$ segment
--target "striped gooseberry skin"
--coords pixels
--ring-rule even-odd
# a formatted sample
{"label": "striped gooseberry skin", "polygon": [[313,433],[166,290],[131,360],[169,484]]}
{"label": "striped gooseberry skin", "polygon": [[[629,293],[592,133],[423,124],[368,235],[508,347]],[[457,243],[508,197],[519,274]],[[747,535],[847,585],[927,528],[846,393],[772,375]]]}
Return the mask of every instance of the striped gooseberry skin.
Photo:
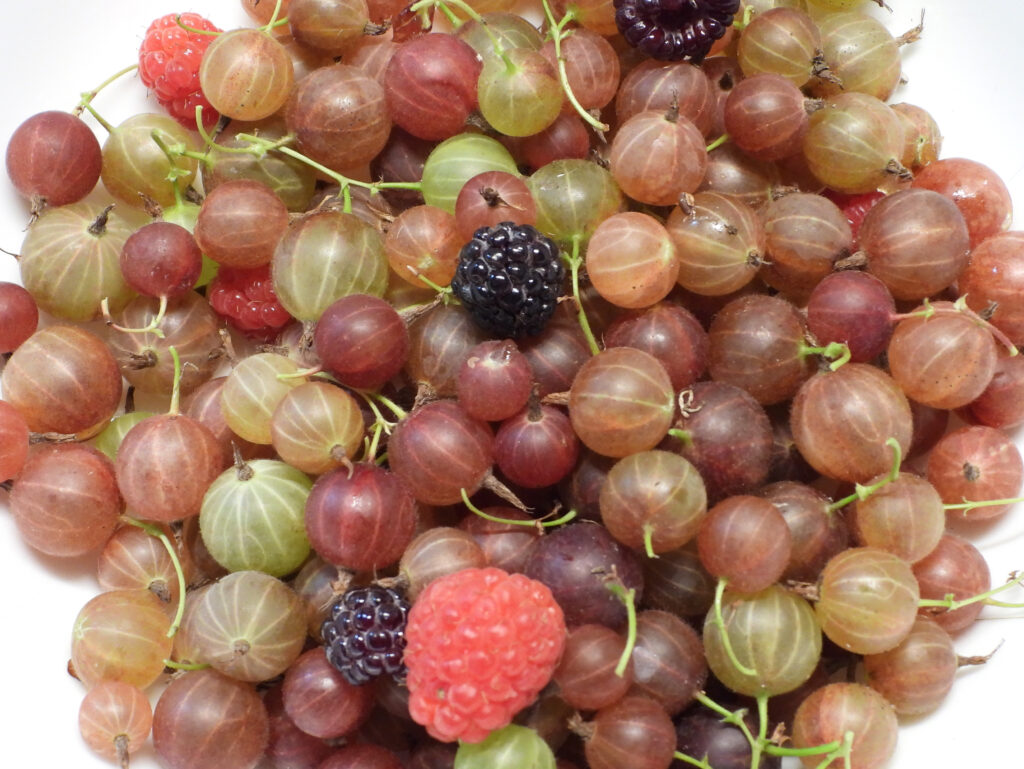
{"label": "striped gooseberry skin", "polygon": [[604,350],[591,358],[578,371],[569,392],[569,416],[575,430],[582,443],[592,450],[605,456],[620,457],[654,448],[667,432],[675,411],[674,392],[665,368],[651,355],[635,348],[622,347]]}
{"label": "striped gooseberry skin", "polygon": [[290,133],[295,134],[299,151],[325,166],[337,170],[354,167],[372,160],[383,148],[389,138],[391,123],[384,87],[376,80],[357,67],[347,64],[336,64],[315,69],[299,80],[287,102],[285,117]]}
{"label": "striped gooseberry skin", "polygon": [[305,473],[319,475],[351,461],[361,447],[365,430],[363,415],[355,398],[339,387],[323,382],[307,382],[288,392],[275,409],[271,421],[271,431],[274,447],[284,461]]}
{"label": "striped gooseberry skin", "polygon": [[285,672],[301,653],[307,636],[307,618],[305,605],[294,591],[278,578],[258,571],[238,571],[224,576],[207,590],[189,618],[188,637],[200,657],[198,661],[207,663],[220,672],[235,679],[254,683],[271,679]]}
{"label": "striped gooseberry skin", "polygon": [[0,482],[6,481],[18,475],[27,460],[29,448],[30,432],[24,419],[14,407],[5,401],[0,400]]}
{"label": "striped gooseberry skin", "polygon": [[[193,290],[171,301],[160,323],[162,338],[153,333],[111,333],[108,343],[119,362],[125,379],[140,392],[171,395],[175,379],[175,367],[170,348],[175,347],[180,363],[180,394],[185,396],[212,377],[221,360],[223,345],[219,332],[221,321],[204,297]],[[158,315],[160,302],[155,298],[137,297],[113,317],[116,323],[127,328],[147,328]]]}
{"label": "striped gooseberry skin", "polygon": [[820,55],[821,43],[821,34],[818,26],[805,11],[785,6],[774,8],[755,14],[739,40],[737,48],[737,58],[744,75],[751,76],[760,73],[771,73],[784,77],[798,88],[802,87],[811,79],[815,65],[815,58]]}
{"label": "striped gooseberry skin", "polygon": [[173,641],[168,632],[172,620],[164,603],[148,590],[113,590],[100,593],[88,601],[80,611],[73,626],[71,642],[71,665],[77,677],[88,689],[103,681],[121,681],[144,689],[157,680],[164,671],[164,662],[171,653]]}
{"label": "striped gooseberry skin", "polygon": [[[288,392],[304,382],[302,377],[288,377],[299,372],[299,365],[287,357],[274,353],[258,353],[241,360],[230,373],[221,389],[220,404],[224,419],[232,432],[255,444],[272,444],[271,422],[274,411]],[[283,379],[278,375],[287,375]]]}
{"label": "striped gooseberry skin", "polygon": [[[849,757],[850,766],[859,769],[879,769],[884,766],[896,749],[898,725],[895,709],[881,694],[862,684],[841,682],[826,685],[812,692],[797,709],[791,731],[794,747],[803,748],[826,744],[834,740],[841,742],[848,732],[854,735]],[[800,759],[808,769],[812,769],[820,764],[820,756],[805,756]]]}
{"label": "striped gooseberry skin", "polygon": [[761,694],[779,695],[796,689],[810,677],[821,657],[822,636],[812,608],[806,600],[776,584],[756,593],[744,594],[725,591],[722,599],[724,627],[737,660],[746,667],[755,671],[754,676],[741,672],[731,661],[726,651],[722,633],[715,621],[714,610],[708,611],[703,628],[704,648],[710,671],[733,691],[750,696]]}
{"label": "striped gooseberry skin", "polygon": [[399,373],[408,360],[410,344],[409,332],[401,316],[390,303],[381,298],[359,293],[355,293],[340,298],[330,304],[319,318],[313,337],[315,350],[324,369],[330,373],[343,385],[359,389],[377,389]]}
{"label": "striped gooseberry skin", "polygon": [[84,554],[102,546],[115,528],[124,506],[118,490],[112,463],[101,452],[82,444],[42,444],[31,450],[10,495],[10,508],[20,534],[31,547],[52,556],[72,557]]}
{"label": "striped gooseberry skin", "polygon": [[821,96],[848,91],[865,93],[884,101],[888,100],[899,83],[902,74],[900,44],[880,20],[858,11],[830,14],[820,19],[821,46],[825,61],[838,81],[827,78],[817,79],[810,90]]}
{"label": "striped gooseberry skin", "polygon": [[78,716],[79,728],[82,737],[93,751],[113,762],[136,752],[145,745],[150,733],[152,722],[152,708],[145,693],[137,687],[123,682],[100,682],[87,692],[81,703]]}
{"label": "striped gooseberry skin", "polygon": [[377,297],[383,296],[388,281],[388,265],[380,233],[373,227],[352,214],[331,210],[323,210],[306,215],[292,223],[279,241],[272,260],[272,281],[279,302],[295,318],[305,321],[317,320],[333,301],[351,294],[367,294]]}
{"label": "striped gooseberry skin", "polygon": [[20,249],[18,264],[24,285],[42,310],[66,321],[85,323],[100,315],[100,301],[107,299],[112,312],[120,310],[136,294],[121,275],[121,250],[130,235],[144,220],[129,210],[123,211],[116,209],[104,212],[103,207],[88,201],[46,210],[31,226]]}
{"label": "striped gooseberry skin", "polygon": [[200,88],[215,110],[223,115],[237,120],[254,121],[269,117],[284,106],[292,92],[295,81],[293,62],[284,46],[261,29],[239,28],[218,35],[209,46],[202,58],[199,74]]}
{"label": "striped gooseberry skin", "polygon": [[[256,765],[264,753],[270,738],[270,727],[266,709],[260,696],[251,684],[231,679],[213,669],[188,671],[173,679],[161,695],[154,710],[153,744],[161,765],[170,769],[195,769],[199,767],[220,767],[224,769],[247,769]],[[209,707],[195,707],[198,702],[208,703]]]}
{"label": "striped gooseberry skin", "polygon": [[876,654],[893,648],[909,633],[917,615],[920,590],[910,564],[897,556],[878,548],[865,546],[848,549],[834,556],[825,566],[819,582],[819,599],[815,606],[815,611],[823,632],[837,645],[856,654]]}
{"label": "striped gooseberry skin", "polygon": [[266,459],[259,459],[224,471],[211,483],[202,501],[199,520],[201,534],[211,556],[228,571],[257,571],[280,577],[296,571],[308,557],[310,546],[303,524],[304,508],[313,482],[303,472],[281,461]]}
{"label": "striped gooseberry skin", "polygon": [[817,373],[802,385],[793,400],[790,420],[794,441],[800,453],[818,472],[835,479],[863,483],[889,470],[893,460],[893,451],[887,442],[891,437],[897,441],[905,457],[908,451],[913,429],[911,410],[906,397],[891,376],[870,364],[847,363],[835,371]]}
{"label": "striped gooseberry skin", "polygon": [[723,296],[739,290],[751,282],[757,273],[765,251],[765,231],[754,209],[739,198],[715,192],[699,192],[694,195],[692,211],[685,212],[679,207],[674,208],[666,221],[666,227],[676,247],[680,265],[677,280],[680,286],[701,296]]}
{"label": "striped gooseberry skin", "polygon": [[63,325],[54,325],[39,330],[30,337],[14,352],[0,376],[0,386],[5,400],[17,409],[32,432],[78,433],[105,423],[113,416],[119,406],[122,392],[122,377],[116,361],[109,348],[98,336],[82,328]]}
{"label": "striped gooseberry skin", "polygon": [[64,111],[50,110],[35,114],[22,122],[10,138],[5,157],[7,173],[18,192],[33,201],[33,205],[61,206],[77,202],[90,193],[99,179],[102,163],[100,144],[90,127],[76,115]]}
{"label": "striped gooseberry skin", "polygon": [[953,685],[959,665],[958,656],[949,633],[928,616],[918,616],[908,636],[890,651],[863,657],[868,684],[892,703],[899,715],[916,715],[934,710],[946,697]]}
{"label": "striped gooseberry skin", "polygon": [[312,546],[321,557],[334,564],[357,571],[380,569],[397,562],[414,536],[417,520],[416,502],[402,480],[393,473],[372,463],[363,462],[347,468],[339,468],[321,476],[313,486],[305,506],[305,526]]}
{"label": "striped gooseberry skin", "polygon": [[221,448],[213,434],[198,421],[180,414],[165,414],[146,418],[130,429],[119,446],[115,463],[118,486],[128,506],[135,514],[150,520],[168,523],[198,514],[206,490],[224,468]]}
{"label": "striped gooseberry skin", "polygon": [[631,117],[620,126],[611,144],[609,159],[611,173],[623,192],[634,200],[656,206],[675,205],[683,194],[696,192],[707,170],[706,142],[701,132],[693,122],[684,116],[672,116],[660,110],[646,110]]}
{"label": "striped gooseberry skin", "polygon": [[516,163],[508,149],[496,139],[482,134],[470,133],[459,133],[444,140],[428,152],[422,168],[422,194],[425,202],[453,214],[458,196],[467,181],[481,173],[492,171],[502,171],[517,176],[519,172]]}
{"label": "striped gooseberry skin", "polygon": [[414,497],[423,504],[438,505],[453,504],[461,500],[463,491],[470,496],[480,488],[488,476],[494,461],[492,447],[494,435],[488,423],[471,418],[456,402],[441,400],[426,404],[415,410],[394,428],[388,446],[389,461],[392,469],[409,487]]}

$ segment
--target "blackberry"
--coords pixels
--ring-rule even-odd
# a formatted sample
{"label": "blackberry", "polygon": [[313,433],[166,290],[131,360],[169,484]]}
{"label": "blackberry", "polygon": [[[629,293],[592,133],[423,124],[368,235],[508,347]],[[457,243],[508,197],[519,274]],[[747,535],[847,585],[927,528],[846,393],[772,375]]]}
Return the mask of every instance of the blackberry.
{"label": "blackberry", "polygon": [[479,228],[460,252],[458,269],[451,283],[455,295],[481,327],[500,338],[516,338],[540,333],[554,312],[565,275],[557,244],[529,225],[517,225],[511,222],[502,222],[492,227]]}
{"label": "blackberry", "polygon": [[332,605],[329,618],[322,624],[321,631],[328,661],[353,685],[363,685],[385,673],[400,681],[406,676],[403,655],[405,644],[405,629],[409,607],[408,602],[394,589],[377,586],[349,589]]}
{"label": "blackberry", "polygon": [[658,60],[680,60],[688,58],[695,63],[701,63],[715,41],[725,34],[739,8],[740,0],[614,0],[616,26],[628,43]]}

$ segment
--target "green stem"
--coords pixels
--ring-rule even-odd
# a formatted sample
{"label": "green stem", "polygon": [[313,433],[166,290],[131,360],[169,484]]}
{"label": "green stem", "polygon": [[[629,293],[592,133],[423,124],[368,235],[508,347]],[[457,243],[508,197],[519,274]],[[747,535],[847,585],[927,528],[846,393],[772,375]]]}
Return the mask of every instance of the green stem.
{"label": "green stem", "polygon": [[636,641],[637,631],[637,618],[635,602],[636,589],[628,588],[616,577],[604,583],[606,587],[623,602],[627,612],[627,631],[625,647],[614,672],[620,678],[625,675]]}
{"label": "green stem", "polygon": [[560,84],[567,99],[580,117],[588,124],[598,131],[603,132],[610,130],[610,126],[599,120],[581,105],[574,93],[568,79],[567,68],[561,45],[564,40],[571,32],[565,30],[565,26],[576,18],[573,10],[568,10],[562,18],[556,21],[548,0],[542,0],[543,10],[549,26],[549,32],[554,48]]}
{"label": "green stem", "polygon": [[181,670],[190,671],[206,669],[212,667],[207,663],[183,663],[174,661],[166,658],[163,662],[165,667],[175,670]]}
{"label": "green stem", "polygon": [[[81,93],[79,102],[72,111],[73,114],[79,117],[84,109],[88,108],[94,98],[106,87],[122,76],[138,69],[139,64],[134,64],[120,70],[105,80],[93,90]],[[108,131],[113,129],[108,125],[91,110],[90,111]]]}
{"label": "green stem", "polygon": [[946,594],[943,599],[921,599],[917,602],[919,607],[938,608],[952,611],[974,603],[982,602],[988,605],[998,606],[1004,608],[1024,608],[1024,604],[998,601],[990,601],[991,597],[1017,586],[1021,585],[1024,580],[1024,572],[1011,574],[1011,579],[1001,585],[988,591],[960,600],[956,600],[954,594]]}
{"label": "green stem", "polygon": [[1016,498],[992,499],[988,500],[970,501],[965,499],[964,503],[950,504],[943,504],[944,510],[963,510],[965,514],[976,508],[989,506],[1010,505],[1024,501],[1024,497],[1018,497]]}
{"label": "green stem", "polygon": [[592,355],[597,355],[601,350],[593,333],[580,297],[579,280],[579,270],[584,258],[580,255],[581,235],[574,235],[572,239],[572,253],[567,257],[563,255],[570,267],[571,278],[572,296],[578,310],[577,315],[579,323],[586,339]]}
{"label": "green stem", "polygon": [[399,420],[405,419],[408,415],[407,411],[395,403],[390,399],[378,392],[372,391],[361,391],[364,396],[372,399],[384,406]]}
{"label": "green stem", "polygon": [[559,518],[550,520],[538,519],[518,520],[499,517],[488,514],[472,503],[465,488],[460,490],[463,503],[471,512],[480,517],[492,522],[509,525],[518,525],[545,528],[558,526],[568,522],[575,518],[577,514],[575,510],[570,510]]}
{"label": "green stem", "polygon": [[171,639],[176,633],[181,623],[184,611],[186,591],[186,586],[183,569],[174,546],[166,534],[157,526],[123,515],[121,520],[130,525],[135,526],[161,541],[169,555],[176,573],[179,589],[179,600],[177,610],[166,636]]}
{"label": "green stem", "polygon": [[91,103],[87,103],[83,106],[103,128],[109,133],[113,133],[115,126],[114,126],[103,118],[93,107]]}
{"label": "green stem", "polygon": [[659,557],[654,550],[653,541],[654,527],[649,523],[644,525],[643,530],[644,534],[643,541],[644,541],[645,553],[649,558],[657,558]]}
{"label": "green stem", "polygon": [[788,748],[776,745],[770,742],[764,747],[764,752],[776,756],[790,756],[794,757],[813,756],[834,752],[842,748],[844,743],[841,741],[834,741],[825,744],[803,748]]}
{"label": "green stem", "polygon": [[726,143],[731,138],[728,133],[723,133],[723,134],[706,146],[706,152],[710,152]]}
{"label": "green stem", "polygon": [[744,665],[738,660],[732,646],[722,613],[722,600],[727,580],[723,578],[719,578],[716,588],[713,607],[713,624],[718,628],[726,655],[737,671],[746,676],[757,676],[757,671]]}
{"label": "green stem", "polygon": [[213,30],[207,30],[191,27],[184,24],[181,19],[181,14],[177,14],[175,18],[176,25],[187,32],[197,34],[209,36],[217,36],[223,33]]}
{"label": "green stem", "polygon": [[835,371],[851,359],[851,352],[849,347],[845,343],[839,342],[832,342],[823,347],[803,344],[800,349],[799,353],[802,358],[811,355],[819,355],[831,361],[829,365],[830,370]]}
{"label": "green stem", "polygon": [[673,755],[675,759],[700,769],[715,769],[705,760],[699,760],[679,751],[675,751]]}
{"label": "green stem", "polygon": [[761,761],[761,756],[765,748],[769,743],[767,738],[768,718],[768,701],[769,695],[765,692],[761,691],[756,694],[756,701],[758,712],[758,735],[751,747],[751,767],[755,768],[760,767]]}
{"label": "green stem", "polygon": [[[279,25],[278,21],[283,2],[283,0],[276,0],[275,6],[271,16],[267,24],[264,28],[265,32]],[[287,20],[283,18],[282,22],[286,22]]]}
{"label": "green stem", "polygon": [[743,734],[751,746],[755,743],[755,738],[748,727],[744,717],[746,710],[730,711],[713,700],[703,691],[700,691],[695,694],[695,699],[707,708],[721,716],[725,722],[737,727]]}
{"label": "green stem", "polygon": [[173,360],[173,380],[171,398],[168,413],[174,417],[180,413],[180,395],[182,372],[182,367],[179,354],[174,345],[169,345],[168,350]]}
{"label": "green stem", "polygon": [[374,426],[382,428],[385,433],[390,435],[392,429],[397,423],[386,420],[376,403],[370,396],[368,392],[363,390],[353,389],[354,392],[362,397],[375,417]]}
{"label": "green stem", "polygon": [[379,446],[381,436],[384,430],[383,424],[379,421],[374,423],[372,439],[368,437],[365,441],[364,462],[374,462]]}
{"label": "green stem", "polygon": [[165,334],[159,327],[166,314],[168,300],[167,296],[160,296],[160,304],[157,313],[146,327],[138,328],[130,328],[118,325],[112,319],[109,308],[109,298],[102,299],[100,305],[101,312],[105,320],[107,326],[117,331],[125,333],[151,333],[159,339],[165,339]]}
{"label": "green stem", "polygon": [[896,438],[890,437],[885,443],[893,449],[893,463],[889,473],[885,476],[871,485],[865,486],[861,484],[856,484],[854,493],[829,505],[825,510],[829,513],[833,513],[851,503],[864,500],[883,487],[894,481],[898,477],[902,460],[902,448]]}

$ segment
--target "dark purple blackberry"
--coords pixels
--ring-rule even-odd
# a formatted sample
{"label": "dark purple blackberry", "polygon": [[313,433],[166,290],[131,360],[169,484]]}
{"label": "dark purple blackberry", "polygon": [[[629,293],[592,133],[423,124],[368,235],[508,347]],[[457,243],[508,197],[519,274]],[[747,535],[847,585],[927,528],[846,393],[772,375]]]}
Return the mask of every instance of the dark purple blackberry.
{"label": "dark purple blackberry", "polygon": [[701,63],[715,41],[725,34],[739,8],[740,0],[614,0],[615,20],[619,30],[628,43],[658,60],[680,60],[688,58],[695,63]]}
{"label": "dark purple blackberry", "polygon": [[375,586],[349,589],[331,607],[330,616],[322,623],[321,631],[328,661],[353,685],[362,685],[384,674],[389,674],[398,681],[405,677],[403,654],[406,642],[404,633],[409,609],[409,603],[394,589]]}
{"label": "dark purple blackberry", "polygon": [[459,264],[451,284],[455,295],[480,326],[498,338],[516,338],[540,333],[554,312],[565,275],[556,244],[531,226],[503,222],[491,227],[478,229],[472,238],[460,251]]}

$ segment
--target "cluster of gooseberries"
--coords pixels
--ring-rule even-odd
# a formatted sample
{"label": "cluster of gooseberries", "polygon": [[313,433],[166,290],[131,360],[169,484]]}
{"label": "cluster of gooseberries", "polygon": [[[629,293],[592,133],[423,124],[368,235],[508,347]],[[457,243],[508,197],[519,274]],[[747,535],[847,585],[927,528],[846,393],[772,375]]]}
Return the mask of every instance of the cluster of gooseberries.
{"label": "cluster of gooseberries", "polygon": [[[71,623],[70,671],[84,686],[79,729],[91,749],[121,764],[147,743],[170,769],[376,769],[774,767],[787,755],[810,767],[882,768],[895,750],[899,720],[936,709],[965,663],[952,642],[988,604],[1012,606],[1017,577],[999,585],[963,525],[1004,518],[1023,487],[1024,463],[1009,433],[1024,421],[1024,270],[1007,187],[987,165],[942,155],[938,124],[921,106],[889,103],[901,79],[900,38],[848,0],[751,0],[739,6],[732,25],[678,61],[664,61],[619,35],[613,2],[542,3],[528,20],[495,1],[242,0],[255,25],[222,32],[179,24],[182,35],[211,35],[196,66],[194,123],[153,111],[109,124],[102,110],[104,84],[73,109],[30,116],[9,140],[6,169],[32,220],[18,252],[21,284],[0,283],[0,479],[23,542],[53,559],[95,555],[99,592]],[[437,725],[412,715],[402,674],[355,681],[331,665],[335,645],[351,645],[338,608],[354,589],[416,604],[439,579],[488,566],[525,576],[549,590],[567,623],[561,657],[536,699],[480,740],[439,741]],[[662,3],[647,8],[668,26],[730,2]],[[546,279],[560,283],[559,302],[537,322],[524,303]],[[392,631],[404,608],[373,619]],[[528,269],[515,243],[535,249]]]}

